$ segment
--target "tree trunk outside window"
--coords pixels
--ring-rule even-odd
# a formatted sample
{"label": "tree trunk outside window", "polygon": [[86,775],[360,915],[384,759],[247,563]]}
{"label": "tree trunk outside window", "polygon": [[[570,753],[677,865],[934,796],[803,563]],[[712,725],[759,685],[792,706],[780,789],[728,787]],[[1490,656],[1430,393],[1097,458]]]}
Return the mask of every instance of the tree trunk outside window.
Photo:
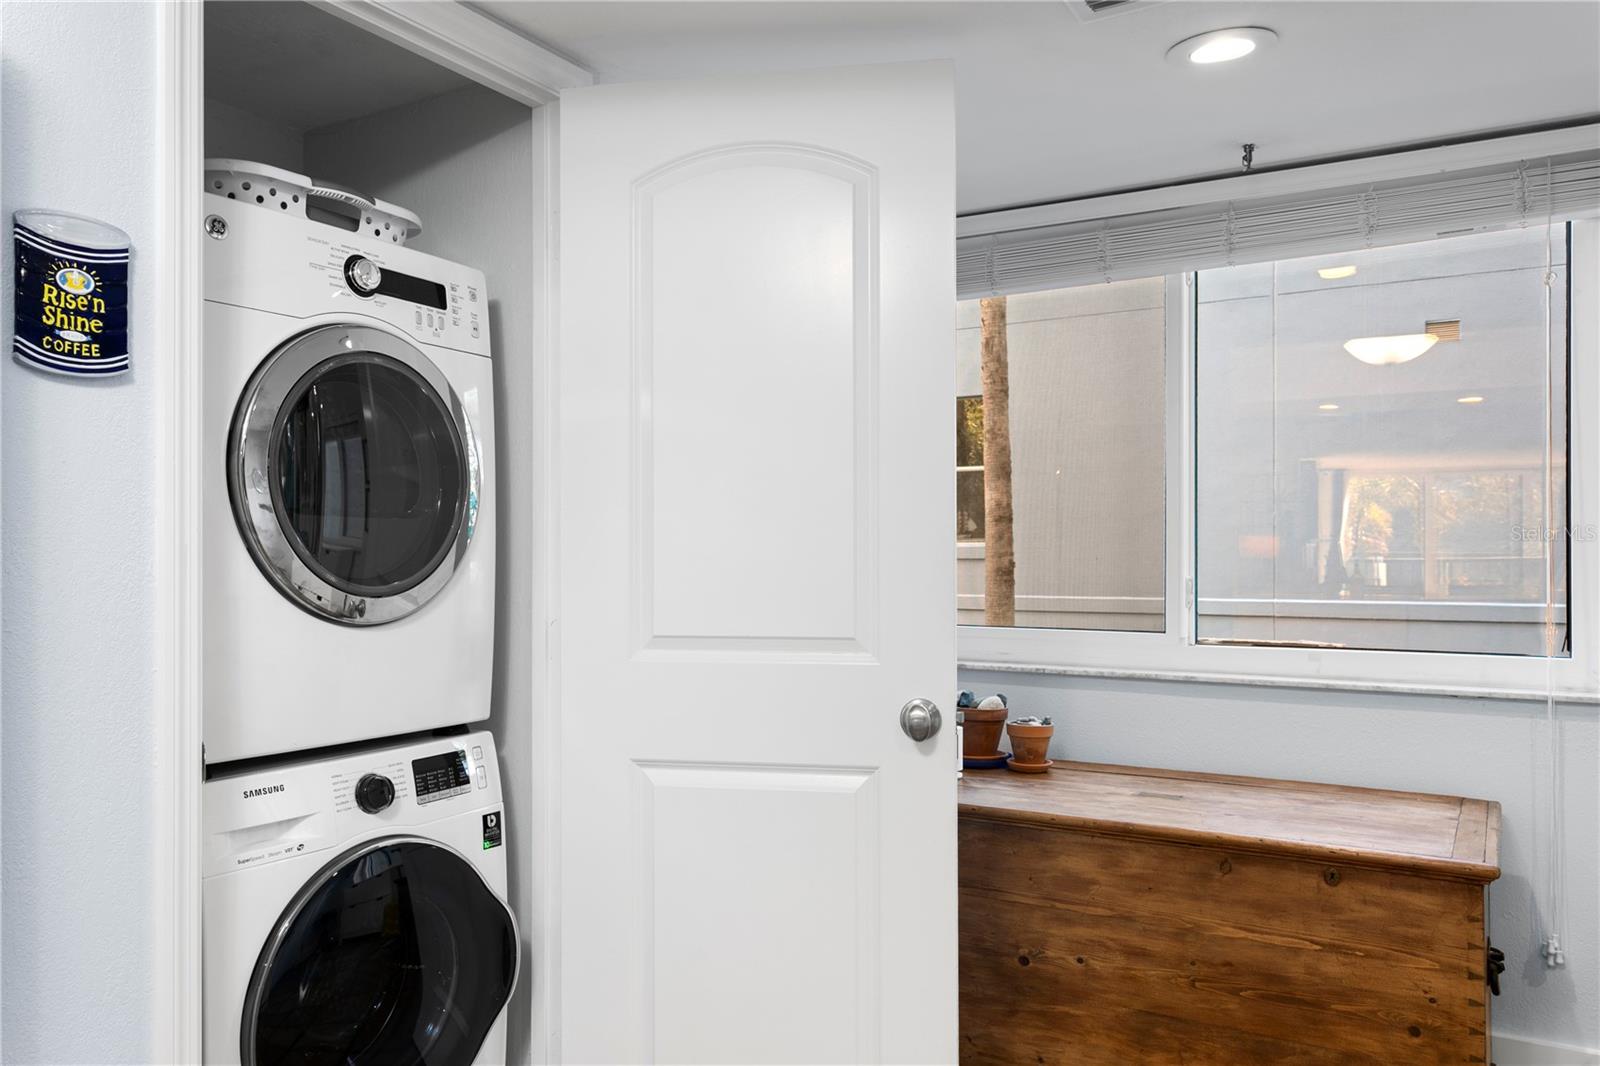
{"label": "tree trunk outside window", "polygon": [[1007,297],[986,298],[980,301],[985,533],[985,625],[1012,627],[1015,623],[1015,563],[1013,533],[1012,472],[1008,401]]}

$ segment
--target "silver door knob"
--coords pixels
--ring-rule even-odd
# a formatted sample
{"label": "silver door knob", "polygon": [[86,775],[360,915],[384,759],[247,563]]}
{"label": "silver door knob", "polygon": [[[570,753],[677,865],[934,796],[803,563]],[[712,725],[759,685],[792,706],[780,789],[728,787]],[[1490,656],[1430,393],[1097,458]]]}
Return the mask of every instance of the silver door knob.
{"label": "silver door knob", "polygon": [[900,715],[900,724],[903,731],[914,741],[919,743],[937,734],[942,724],[941,714],[937,706],[929,700],[919,698],[908,701],[902,708]]}

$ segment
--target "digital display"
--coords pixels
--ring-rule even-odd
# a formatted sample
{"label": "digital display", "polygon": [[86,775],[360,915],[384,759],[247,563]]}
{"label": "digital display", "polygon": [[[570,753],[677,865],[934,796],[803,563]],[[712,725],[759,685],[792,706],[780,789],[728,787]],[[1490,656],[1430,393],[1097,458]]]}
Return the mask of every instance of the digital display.
{"label": "digital display", "polygon": [[415,793],[420,804],[466,793],[471,788],[471,779],[468,769],[466,752],[460,749],[412,761],[412,771]]}
{"label": "digital display", "polygon": [[376,293],[391,296],[428,307],[441,310],[448,309],[446,288],[441,284],[383,268]]}

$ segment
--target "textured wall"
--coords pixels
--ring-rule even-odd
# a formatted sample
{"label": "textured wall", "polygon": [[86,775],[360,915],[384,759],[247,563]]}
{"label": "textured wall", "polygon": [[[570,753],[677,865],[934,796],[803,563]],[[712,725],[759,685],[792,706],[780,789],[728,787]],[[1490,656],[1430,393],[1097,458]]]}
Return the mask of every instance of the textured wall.
{"label": "textured wall", "polygon": [[1502,996],[1493,1002],[1493,1032],[1600,1049],[1600,873],[1596,834],[1600,819],[1600,729],[1594,705],[1559,708],[1565,746],[1566,910],[1563,938],[1569,964],[1563,970],[1546,969],[1538,951],[1544,925],[1548,762],[1543,703],[1045,676],[1032,674],[962,672],[961,685],[981,694],[1003,690],[1018,714],[1053,715],[1057,727],[1052,757],[1276,777],[1497,799],[1503,805],[1502,876],[1491,888],[1491,939],[1508,957]]}
{"label": "textured wall", "polygon": [[[7,1063],[147,1063],[151,1044],[152,760],[154,479],[157,358],[151,347],[159,271],[155,229],[157,5],[142,3],[0,3],[0,206],[7,224],[0,275],[4,357],[0,362],[1,552],[3,559],[3,729],[0,740],[3,757],[3,957],[0,961],[1,1058]],[[109,381],[82,382],[46,376],[11,360],[12,211],[24,207],[60,208],[106,219],[132,235],[131,374]]]}

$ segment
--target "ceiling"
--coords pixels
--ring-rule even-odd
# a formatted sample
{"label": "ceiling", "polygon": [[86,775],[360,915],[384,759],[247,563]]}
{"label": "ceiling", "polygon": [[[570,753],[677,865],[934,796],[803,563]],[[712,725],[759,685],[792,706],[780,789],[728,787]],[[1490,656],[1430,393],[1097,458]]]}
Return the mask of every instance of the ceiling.
{"label": "ceiling", "polygon": [[[1600,3],[1595,0],[1449,0],[1445,2],[1300,0],[1241,3],[1222,0],[1141,0],[1113,13],[1091,18],[1080,0],[948,2],[739,2],[487,0],[474,6],[594,71],[600,81],[621,81],[934,58],[953,58],[957,77],[959,210],[967,213],[1236,172],[1243,142],[1255,142],[1257,168],[1600,115]],[[1213,28],[1264,25],[1280,34],[1278,45],[1238,62],[1207,68],[1167,64],[1164,52],[1178,40]]]}

